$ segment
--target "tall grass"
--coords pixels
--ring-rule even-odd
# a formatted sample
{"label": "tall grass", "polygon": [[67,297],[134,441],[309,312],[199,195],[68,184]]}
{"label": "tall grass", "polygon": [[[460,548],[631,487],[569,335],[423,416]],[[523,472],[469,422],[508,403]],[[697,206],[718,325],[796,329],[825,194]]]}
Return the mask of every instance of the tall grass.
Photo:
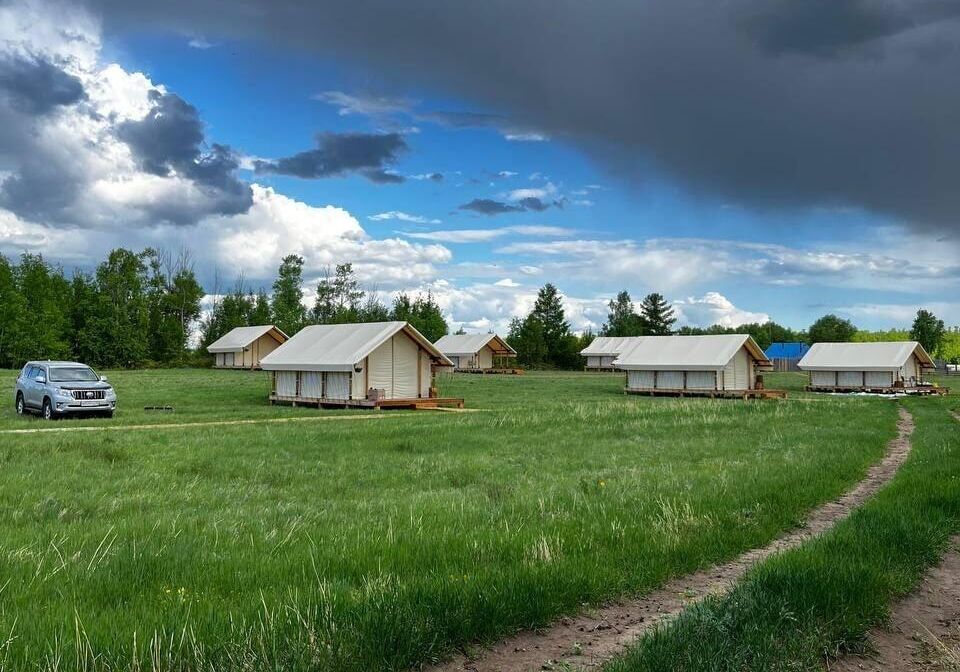
{"label": "tall grass", "polygon": [[884,620],[893,601],[915,587],[925,569],[935,562],[953,533],[960,531],[960,426],[946,411],[958,405],[954,398],[903,400],[917,421],[912,455],[891,484],[829,534],[759,565],[726,597],[710,599],[640,641],[626,656],[607,666],[608,672],[631,672],[664,670],[705,671],[822,670],[824,658],[862,649],[867,631]]}
{"label": "tall grass", "polygon": [[[805,511],[844,490],[880,457],[894,431],[895,407],[886,400],[758,402],[624,398],[622,377],[584,374],[533,374],[517,377],[454,376],[440,381],[444,395],[466,396],[473,414],[400,413],[374,423],[269,424],[148,431],[0,436],[0,668],[58,670],[398,670],[445,656],[455,648],[540,624],[611,597],[648,591],[666,580],[764,543],[801,519]],[[265,403],[266,376],[225,371],[111,373],[125,403],[113,423],[142,422],[140,405],[173,395],[177,420],[315,412],[271,407]],[[3,415],[5,427],[28,422]]]}

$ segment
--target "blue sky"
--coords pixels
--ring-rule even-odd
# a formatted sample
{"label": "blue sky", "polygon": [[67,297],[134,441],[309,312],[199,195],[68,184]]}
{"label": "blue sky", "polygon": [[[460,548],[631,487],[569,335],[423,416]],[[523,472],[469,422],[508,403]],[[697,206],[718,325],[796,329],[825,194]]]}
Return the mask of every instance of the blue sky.
{"label": "blue sky", "polygon": [[[686,324],[731,324],[768,318],[800,328],[827,312],[839,312],[867,329],[903,326],[920,305],[932,308],[952,323],[960,323],[960,269],[956,231],[950,227],[917,225],[895,205],[880,207],[865,196],[861,204],[838,188],[836,197],[786,193],[756,195],[697,174],[670,169],[651,142],[626,152],[571,126],[538,125],[536,115],[521,115],[425,78],[423,83],[347,52],[320,53],[279,42],[171,28],[147,30],[135,22],[112,27],[84,6],[23,2],[6,9],[17,29],[11,53],[35,61],[46,58],[82,83],[88,95],[71,105],[22,121],[45,134],[84,146],[85,186],[75,204],[56,215],[8,205],[6,225],[0,219],[0,250],[9,255],[36,250],[68,267],[89,268],[109,247],[158,245],[172,249],[190,247],[208,291],[225,288],[241,276],[248,287],[268,286],[280,257],[291,251],[304,256],[310,286],[330,263],[354,262],[365,285],[387,297],[398,291],[432,291],[453,323],[475,330],[503,329],[510,318],[527,311],[538,286],[551,281],[563,291],[574,328],[600,328],[608,298],[624,288],[636,299],[657,290],[673,301]],[[215,143],[226,145],[238,164],[230,178],[253,202],[226,211],[207,186],[169,158],[169,173],[147,168],[128,132],[166,101],[181,100],[204,137],[192,160],[200,161]],[[361,168],[305,179],[280,168],[282,159],[315,149],[322,132],[337,138],[356,133],[373,142],[395,133],[405,148],[373,161],[399,183],[374,183]],[[7,175],[27,170],[20,147],[2,147]],[[62,19],[73,24],[83,39],[60,41],[50,26]],[[506,212],[486,215],[461,207],[479,199],[497,203]],[[683,150],[675,164],[723,149],[705,143]],[[461,128],[465,114],[490,115]]]}

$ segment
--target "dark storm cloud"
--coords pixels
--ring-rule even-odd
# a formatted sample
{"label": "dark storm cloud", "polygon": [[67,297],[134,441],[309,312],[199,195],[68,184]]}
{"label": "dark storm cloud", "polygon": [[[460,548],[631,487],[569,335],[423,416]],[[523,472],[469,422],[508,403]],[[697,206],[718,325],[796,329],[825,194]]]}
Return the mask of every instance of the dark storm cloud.
{"label": "dark storm cloud", "polygon": [[512,205],[491,199],[475,199],[458,207],[459,209],[471,211],[486,215],[494,215],[515,212],[521,212],[524,208]]}
{"label": "dark storm cloud", "polygon": [[386,166],[395,163],[399,153],[409,148],[401,133],[376,134],[354,133],[324,133],[317,136],[318,148],[275,160],[260,160],[255,162],[256,172],[288,175],[308,179],[334,177],[356,172],[376,183],[398,183],[406,180],[403,176],[387,171]]}
{"label": "dark storm cloud", "polygon": [[960,14],[960,6],[953,1],[929,0],[916,0],[909,4],[895,0],[806,0],[799,2],[792,0],[766,0],[744,10],[744,25],[758,43],[773,53],[806,53],[824,56],[834,56],[846,49],[854,48],[916,27]]}
{"label": "dark storm cloud", "polygon": [[527,211],[541,212],[553,207],[562,208],[564,204],[562,199],[548,203],[536,197],[527,197],[519,200],[514,204],[499,201],[491,199],[475,199],[458,207],[459,209],[471,211],[490,216],[494,215]]}
{"label": "dark storm cloud", "polygon": [[955,184],[960,168],[960,89],[955,84],[960,65],[960,22],[954,20],[960,0],[674,0],[581,2],[574,0],[492,0],[482,3],[437,3],[430,0],[305,3],[294,0],[239,0],[227,15],[218,0],[92,0],[110,28],[151,25],[274,41],[340,59],[376,72],[377,78],[416,90],[432,89],[495,110],[517,123],[578,144],[618,175],[641,184],[647,175],[666,175],[696,194],[759,209],[857,205],[921,228],[941,232],[960,230],[960,191]]}
{"label": "dark storm cloud", "polygon": [[0,57],[0,96],[5,98],[11,107],[25,114],[43,115],[58,107],[71,105],[85,98],[84,88],[79,79],[46,60],[39,58],[26,58],[10,55]]}
{"label": "dark storm cloud", "polygon": [[[176,174],[190,179],[213,198],[215,212],[226,215],[246,212],[252,204],[251,187],[234,176],[239,162],[229,146],[213,143],[208,152],[203,150],[205,135],[202,121],[196,108],[175,94],[154,91],[148,95],[154,107],[142,120],[124,122],[117,127],[116,136],[128,145],[144,171],[164,177]],[[163,215],[164,219],[178,223],[193,223],[193,212],[177,216],[174,208]]]}

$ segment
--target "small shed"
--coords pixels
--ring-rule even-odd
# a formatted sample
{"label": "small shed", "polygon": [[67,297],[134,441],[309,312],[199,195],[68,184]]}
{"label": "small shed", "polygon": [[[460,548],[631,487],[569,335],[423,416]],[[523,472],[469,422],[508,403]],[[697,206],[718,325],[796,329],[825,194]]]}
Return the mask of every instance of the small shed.
{"label": "small shed", "polygon": [[634,344],[614,361],[615,366],[627,372],[626,392],[631,393],[710,396],[784,396],[780,392],[762,389],[762,383],[757,374],[761,371],[770,369],[771,365],[763,351],[748,334],[730,335],[672,336],[653,336],[639,337]]}
{"label": "small shed", "polygon": [[451,366],[451,362],[411,325],[402,321],[388,322],[307,326],[261,362],[262,369],[273,372],[273,390],[270,401],[319,405],[382,407],[387,406],[421,407],[452,404],[462,406],[462,400],[437,399],[433,392],[433,366]]}
{"label": "small shed", "polygon": [[473,371],[494,370],[497,363],[502,364],[503,358],[516,358],[517,353],[504,339],[495,334],[454,334],[444,336],[435,343],[435,347],[442,352],[445,357],[452,362],[456,370],[465,371]]}
{"label": "small shed", "polygon": [[802,342],[777,342],[771,344],[765,351],[767,358],[772,362],[774,371],[783,372],[797,371],[799,362],[811,347],[807,344]]}
{"label": "small shed", "polygon": [[920,391],[928,388],[923,382],[923,371],[935,368],[933,360],[920,344],[914,341],[896,342],[836,343],[818,343],[813,345],[799,363],[799,369],[809,372],[809,391],[850,392],[862,391],[886,393],[901,391]]}
{"label": "small shed", "polygon": [[595,338],[587,347],[580,351],[580,355],[586,359],[585,370],[615,370],[613,363],[618,356],[633,345],[640,337],[605,337],[601,336]]}
{"label": "small shed", "polygon": [[288,336],[282,331],[273,325],[262,325],[235,328],[209,345],[207,351],[214,355],[214,367],[231,369],[255,369],[260,368],[261,360],[288,340]]}

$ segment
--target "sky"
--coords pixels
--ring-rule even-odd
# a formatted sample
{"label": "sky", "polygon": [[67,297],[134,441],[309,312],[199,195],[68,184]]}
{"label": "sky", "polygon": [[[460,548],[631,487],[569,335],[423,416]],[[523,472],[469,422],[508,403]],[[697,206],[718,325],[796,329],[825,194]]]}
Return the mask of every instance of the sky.
{"label": "sky", "polygon": [[550,1],[304,3],[287,0],[53,1],[0,1],[0,254],[40,253],[66,270],[92,270],[112,247],[189,249],[207,292],[268,288],[283,255],[303,255],[308,303],[318,278],[333,264],[352,262],[363,285],[388,300],[397,292],[432,292],[454,328],[505,331],[511,318],[528,313],[539,287],[550,281],[560,288],[573,329],[600,329],[609,299],[624,288],[636,299],[656,290],[674,304],[682,324],[730,326],[769,319],[801,329],[829,311],[872,329],[907,326],[920,306],[960,325],[960,87],[960,0],[742,0]]}

